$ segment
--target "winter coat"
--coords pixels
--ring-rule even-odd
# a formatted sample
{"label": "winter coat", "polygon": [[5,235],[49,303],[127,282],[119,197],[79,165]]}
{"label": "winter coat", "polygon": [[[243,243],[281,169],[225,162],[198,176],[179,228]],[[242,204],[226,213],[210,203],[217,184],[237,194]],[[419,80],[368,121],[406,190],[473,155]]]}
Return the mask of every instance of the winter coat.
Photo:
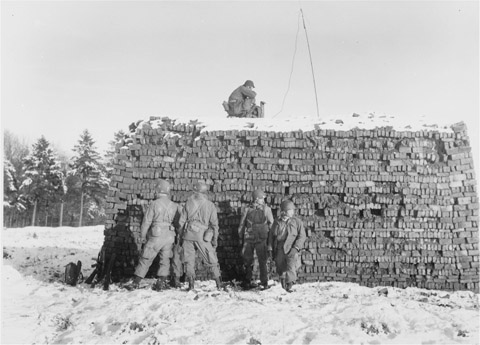
{"label": "winter coat", "polygon": [[232,101],[242,101],[246,99],[247,98],[255,99],[256,95],[256,92],[252,90],[245,86],[241,85],[233,91],[229,97],[228,103],[232,103]]}
{"label": "winter coat", "polygon": [[298,217],[292,217],[285,221],[280,218],[277,218],[274,223],[269,234],[268,243],[268,250],[273,250],[273,254],[277,252],[278,242],[277,238],[281,233],[284,227],[286,227],[286,238],[283,247],[284,253],[287,254],[290,252],[291,248],[296,248],[299,252],[303,247],[306,239],[306,235],[303,223]]}
{"label": "winter coat", "polygon": [[230,108],[229,115],[241,115],[249,112],[252,107],[255,103],[256,92],[242,85],[235,89],[229,97],[228,101]]}
{"label": "winter coat", "polygon": [[255,242],[267,240],[269,231],[274,221],[272,213],[271,208],[264,204],[263,207],[257,209],[255,206],[248,207],[242,216],[238,230],[239,237],[241,241],[245,240],[248,241]]}
{"label": "winter coat", "polygon": [[216,243],[218,238],[218,233],[219,227],[216,206],[208,200],[206,196],[200,193],[195,193],[190,197],[189,197],[181,213],[179,221],[179,227],[183,233],[181,238],[188,240],[198,240],[195,236],[185,229],[186,222],[194,222],[202,229],[202,233],[208,230],[212,230],[213,234],[212,243]]}
{"label": "winter coat", "polygon": [[152,237],[163,236],[171,236],[175,237],[175,223],[179,220],[180,212],[179,205],[169,199],[167,195],[162,195],[150,204],[143,218],[141,229],[141,238],[146,240],[147,234]]}

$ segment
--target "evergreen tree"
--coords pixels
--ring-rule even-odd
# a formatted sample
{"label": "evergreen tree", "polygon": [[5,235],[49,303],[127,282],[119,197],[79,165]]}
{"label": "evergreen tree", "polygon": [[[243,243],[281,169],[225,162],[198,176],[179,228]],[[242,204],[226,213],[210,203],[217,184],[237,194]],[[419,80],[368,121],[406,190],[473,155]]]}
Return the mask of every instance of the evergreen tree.
{"label": "evergreen tree", "polygon": [[32,226],[35,224],[39,203],[44,203],[45,207],[45,225],[47,223],[50,212],[49,207],[58,201],[59,197],[64,193],[63,175],[56,157],[53,151],[50,147],[50,144],[43,135],[33,146],[31,154],[25,158],[24,162],[25,166],[25,179],[22,183],[21,187],[29,201],[33,204]]}
{"label": "evergreen tree", "polygon": [[8,159],[4,159],[4,177],[3,181],[4,203],[4,210],[10,208],[14,208],[18,210],[18,211],[22,211],[26,209],[26,205],[23,196],[20,191],[21,182],[19,181],[19,177],[14,166]]}
{"label": "evergreen tree", "polygon": [[4,169],[3,192],[4,202],[3,206],[4,218],[4,226],[8,226],[10,227],[18,225],[26,214],[28,203],[20,188],[24,177],[24,159],[29,153],[28,145],[24,141],[20,141],[17,136],[5,129],[4,134]]}
{"label": "evergreen tree", "polygon": [[[71,169],[72,181],[70,181],[74,187],[80,191],[80,205],[79,226],[82,226],[83,215],[85,200],[86,197],[90,212],[92,207],[101,213],[101,208],[108,188],[109,182],[104,168],[100,162],[100,156],[96,150],[95,143],[88,130],[84,130],[80,137],[78,143],[74,148],[75,155],[72,159]],[[88,216],[92,216],[91,211]]]}

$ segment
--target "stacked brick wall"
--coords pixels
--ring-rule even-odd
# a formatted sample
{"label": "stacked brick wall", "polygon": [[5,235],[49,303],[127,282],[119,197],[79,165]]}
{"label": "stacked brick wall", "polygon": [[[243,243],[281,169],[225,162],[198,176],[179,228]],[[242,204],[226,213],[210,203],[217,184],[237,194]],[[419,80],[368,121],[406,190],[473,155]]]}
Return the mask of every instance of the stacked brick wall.
{"label": "stacked brick wall", "polygon": [[[466,129],[463,123],[453,125],[450,131],[397,131],[387,127],[369,130],[357,129],[342,131],[319,129],[308,131],[274,132],[244,130],[206,131],[194,124],[177,123],[167,118],[151,118],[132,131],[128,138],[118,144],[112,180],[108,196],[105,247],[108,253],[117,252],[114,276],[131,275],[140,249],[139,232],[144,207],[154,198],[156,181],[160,178],[170,181],[172,186],[172,200],[181,203],[185,202],[195,181],[204,179],[210,186],[208,197],[217,207],[220,225],[218,256],[224,279],[236,278],[243,271],[237,232],[241,212],[250,201],[251,190],[262,187],[266,193],[266,201],[276,215],[282,200],[292,199],[306,227],[308,237],[301,255],[299,278],[300,282],[319,281],[337,281],[356,282],[368,286],[385,285],[401,287],[413,286],[425,288],[453,290],[466,289],[479,292],[478,205],[474,168]],[[198,258],[199,278],[208,277]]]}

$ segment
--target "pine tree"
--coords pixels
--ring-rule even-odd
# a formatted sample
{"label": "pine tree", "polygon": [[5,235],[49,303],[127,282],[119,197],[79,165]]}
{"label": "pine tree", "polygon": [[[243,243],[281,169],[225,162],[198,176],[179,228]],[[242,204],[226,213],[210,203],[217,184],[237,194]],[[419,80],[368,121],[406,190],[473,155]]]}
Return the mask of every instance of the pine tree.
{"label": "pine tree", "polygon": [[63,175],[56,157],[53,151],[50,147],[50,144],[43,135],[33,146],[31,154],[25,158],[24,162],[25,166],[25,179],[22,183],[21,189],[24,190],[29,201],[33,204],[32,225],[34,227],[39,203],[45,203],[45,224],[47,224],[49,211],[49,206],[55,203],[64,192]]}
{"label": "pine tree", "polygon": [[4,185],[3,183],[4,199],[3,209],[4,215],[4,226],[8,226],[11,227],[17,225],[24,215],[26,214],[28,203],[20,188],[24,177],[24,160],[29,152],[28,146],[24,140],[23,141],[19,140],[17,136],[5,129],[4,134],[4,166]]}
{"label": "pine tree", "polygon": [[4,166],[3,195],[4,226],[12,227],[17,214],[21,214],[25,212],[27,208],[27,200],[25,200],[24,195],[20,191],[20,187],[21,183],[19,182],[15,168],[12,163],[8,160],[4,158]]}
{"label": "pine tree", "polygon": [[72,158],[71,171],[72,176],[77,179],[76,185],[80,191],[80,207],[79,226],[82,226],[83,213],[84,209],[85,198],[88,198],[87,202],[91,210],[92,204],[97,207],[101,207],[108,189],[109,182],[104,168],[100,163],[100,156],[96,150],[95,143],[88,130],[84,130],[80,137],[78,143],[74,148],[75,156]]}

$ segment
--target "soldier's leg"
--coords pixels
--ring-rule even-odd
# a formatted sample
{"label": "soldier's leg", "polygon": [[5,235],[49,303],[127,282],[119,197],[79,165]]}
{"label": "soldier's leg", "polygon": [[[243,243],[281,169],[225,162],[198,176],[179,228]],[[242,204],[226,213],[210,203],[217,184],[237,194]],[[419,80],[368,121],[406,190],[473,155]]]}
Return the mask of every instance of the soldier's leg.
{"label": "soldier's leg", "polygon": [[173,246],[173,253],[171,261],[171,265],[173,274],[173,284],[175,287],[179,287],[180,283],[179,279],[183,274],[183,248],[178,244],[177,244]]}
{"label": "soldier's leg", "polygon": [[245,241],[242,250],[242,256],[246,271],[245,277],[245,281],[246,283],[250,283],[252,279],[253,266],[254,262],[254,244],[249,242]]}
{"label": "soldier's leg", "polygon": [[233,103],[230,103],[231,114],[229,115],[237,117],[242,117],[243,112],[243,106],[242,102],[238,101],[237,101]]}
{"label": "soldier's leg", "polygon": [[252,106],[254,105],[255,101],[255,99],[252,99],[248,98],[244,100],[242,104],[243,105],[243,109],[247,117],[249,117],[248,115],[250,114],[252,110]]}
{"label": "soldier's leg", "polygon": [[184,258],[184,265],[187,279],[195,279],[195,261],[196,255],[195,250],[195,246],[193,241],[186,240],[183,242]]}
{"label": "soldier's leg", "polygon": [[215,279],[220,277],[220,272],[219,268],[218,261],[215,250],[211,244],[210,242],[199,241],[195,243],[197,247],[197,248],[200,252],[206,264],[210,270],[212,274]]}
{"label": "soldier's leg", "polygon": [[164,245],[160,248],[159,255],[160,260],[159,267],[157,274],[158,277],[166,277],[169,275],[170,269],[170,259],[172,258],[173,254],[173,243],[169,242],[165,243],[162,244]]}
{"label": "soldier's leg", "polygon": [[298,253],[294,253],[296,254],[291,254],[286,256],[286,262],[287,266],[286,273],[286,290],[290,292],[291,292],[291,288],[294,283],[296,282],[297,278],[297,259]]}
{"label": "soldier's leg", "polygon": [[279,275],[280,281],[282,283],[282,287],[284,287],[285,278],[285,274],[287,267],[287,261],[286,256],[283,249],[283,245],[279,245],[277,249],[276,248],[275,258],[275,262],[277,274]]}
{"label": "soldier's leg", "polygon": [[262,242],[256,244],[255,248],[257,255],[259,265],[260,275],[260,280],[262,285],[267,286],[268,284],[268,279],[267,258],[267,246],[266,241],[262,241]]}
{"label": "soldier's leg", "polygon": [[139,261],[134,273],[136,277],[144,278],[147,272],[153,261],[157,255],[159,250],[158,243],[158,239],[154,237],[149,239],[145,245],[140,256]]}

